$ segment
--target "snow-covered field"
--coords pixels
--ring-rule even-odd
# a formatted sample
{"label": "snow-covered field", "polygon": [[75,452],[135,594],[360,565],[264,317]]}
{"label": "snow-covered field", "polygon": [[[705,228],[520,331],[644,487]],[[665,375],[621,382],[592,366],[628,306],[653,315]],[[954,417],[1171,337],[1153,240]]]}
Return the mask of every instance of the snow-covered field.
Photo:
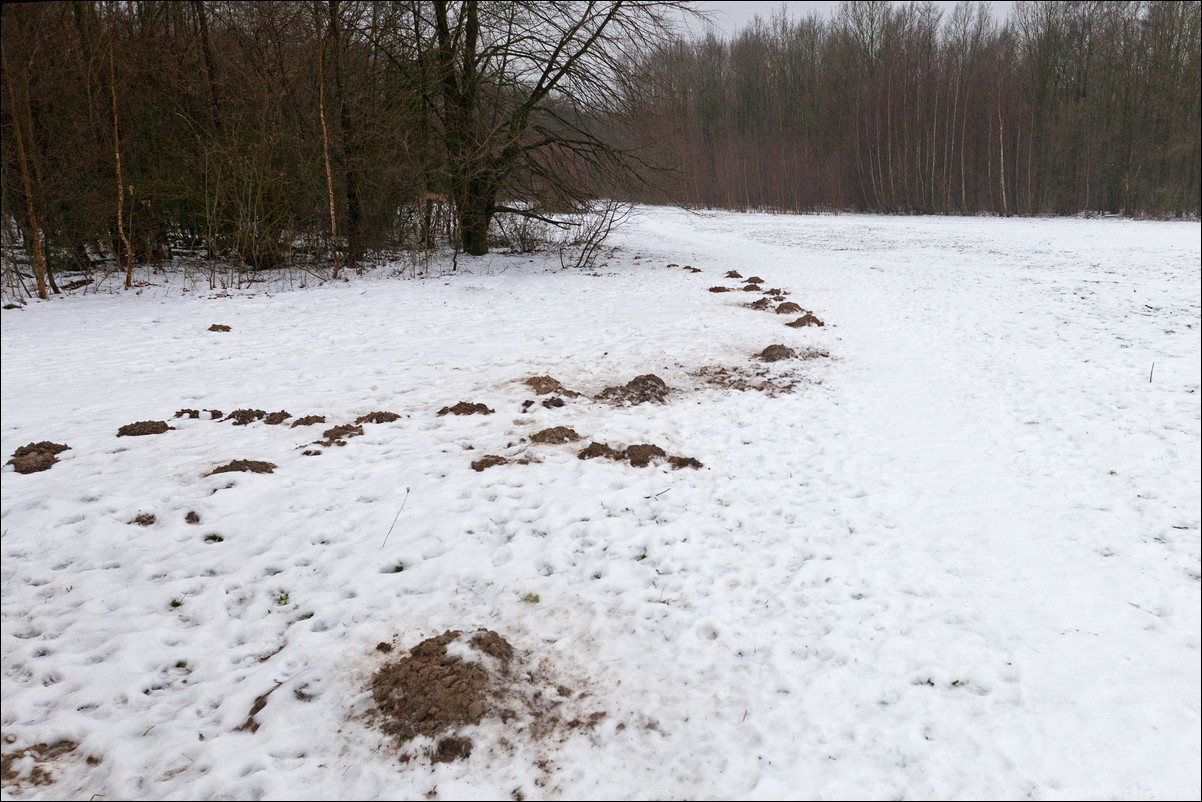
{"label": "snow-covered field", "polygon": [[[176,285],[39,303],[2,313],[3,460],[31,440],[70,445],[47,473],[2,472],[4,798],[206,799],[619,798],[1198,798],[1200,791],[1200,227],[1196,222],[704,214],[647,208],[613,239],[618,248],[594,274],[558,271],[558,260],[498,255],[461,261],[459,274],[415,281],[378,275],[277,293],[181,293]],[[433,765],[421,739],[400,751],[367,721],[371,673],[430,635],[482,626],[503,635],[534,682],[566,686],[561,716],[591,723],[541,732],[523,717],[465,728],[475,747],[468,759]],[[402,415],[316,457],[302,454],[324,429],[171,417],[180,408],[285,410],[342,424],[379,409]],[[589,396],[649,372],[676,388],[668,403],[621,407],[581,398],[523,413],[527,376],[548,375]],[[825,328],[786,328],[787,316],[743,307],[757,293],[708,293],[730,269],[759,276],[826,322]],[[700,471],[576,458],[588,441],[653,444],[703,462]],[[797,387],[777,396],[707,384],[699,369],[756,369]],[[830,355],[762,366],[749,357],[774,342]],[[586,438],[575,445],[532,445],[532,432],[563,424]],[[275,462],[274,474],[206,473],[234,458]],[[122,424],[164,419],[177,428],[156,436],[116,438]],[[488,404],[494,415],[437,416],[459,400]],[[475,472],[469,464],[486,454],[534,458]],[[264,693],[257,730],[239,729]]]}

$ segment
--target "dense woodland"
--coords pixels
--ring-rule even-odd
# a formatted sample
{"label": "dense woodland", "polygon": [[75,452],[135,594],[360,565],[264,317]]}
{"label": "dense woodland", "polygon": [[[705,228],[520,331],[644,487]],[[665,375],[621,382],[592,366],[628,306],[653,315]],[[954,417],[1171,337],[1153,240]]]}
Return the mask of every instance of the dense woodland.
{"label": "dense woodland", "polygon": [[476,255],[492,247],[529,248],[566,216],[592,214],[585,239],[605,233],[616,208],[597,199],[743,209],[1023,215],[1111,212],[1136,216],[1197,216],[1200,196],[1200,2],[1021,2],[1007,19],[998,21],[984,4],[962,3],[947,15],[931,4],[843,3],[832,15],[759,21],[728,39],[687,35],[687,3],[513,2],[64,2],[3,5],[1,216],[6,288],[20,284],[26,272],[42,296],[64,272],[122,271],[187,255],[251,272],[305,262],[334,271],[376,255],[449,246]]}

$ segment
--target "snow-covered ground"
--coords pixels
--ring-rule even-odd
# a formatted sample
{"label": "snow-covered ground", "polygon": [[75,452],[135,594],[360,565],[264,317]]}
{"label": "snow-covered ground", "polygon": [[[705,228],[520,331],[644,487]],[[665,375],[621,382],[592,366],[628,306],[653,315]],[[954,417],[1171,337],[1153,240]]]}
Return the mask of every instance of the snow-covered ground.
{"label": "snow-covered ground", "polygon": [[[1196,222],[709,214],[645,208],[613,241],[619,247],[594,274],[549,269],[554,259],[498,255],[461,261],[459,274],[417,281],[377,276],[283,292],[92,294],[2,312],[3,459],[31,440],[69,444],[50,471],[2,478],[3,677],[4,798],[206,799],[619,798],[1198,798],[1200,791],[1200,227]],[[563,717],[606,716],[536,737],[529,721],[489,719],[464,731],[476,744],[469,759],[432,765],[420,739],[399,751],[366,720],[371,673],[426,637],[480,626],[502,634],[536,681],[567,686]],[[346,422],[379,409],[402,415],[316,457],[301,453],[324,429],[171,418],[178,408],[253,408]],[[676,389],[668,403],[618,407],[581,398],[523,413],[527,377],[546,374],[587,395],[651,372]],[[711,385],[699,368],[763,369],[749,357],[774,342],[830,354],[769,365],[770,376],[799,386],[778,396]],[[708,293],[731,268],[784,290],[828,325],[788,329],[788,316],[743,308],[756,293]],[[700,471],[576,458],[588,441],[654,444],[705,463]],[[559,424],[576,429],[583,443],[539,446],[522,438]],[[275,462],[274,474],[206,473],[234,458]],[[177,428],[157,436],[116,438],[122,424],[164,419]],[[496,415],[437,416],[438,409],[461,400],[488,404]],[[487,453],[535,459],[476,472],[469,464]],[[257,698],[278,687],[256,714],[258,730],[241,729]]]}

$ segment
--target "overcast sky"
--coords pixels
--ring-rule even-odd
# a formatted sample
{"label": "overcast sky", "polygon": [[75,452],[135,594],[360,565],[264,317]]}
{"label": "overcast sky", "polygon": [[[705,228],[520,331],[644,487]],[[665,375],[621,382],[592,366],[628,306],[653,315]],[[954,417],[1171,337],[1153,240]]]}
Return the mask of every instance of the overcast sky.
{"label": "overcast sky", "polygon": [[[788,14],[793,17],[803,17],[815,11],[829,16],[839,4],[838,2],[820,2],[812,0],[792,0],[783,3],[778,0],[710,1],[696,3],[701,8],[712,13],[711,23],[722,33],[730,34],[744,27],[757,14],[767,20],[781,6],[786,7]],[[1009,12],[1014,2],[991,2],[995,15],[1002,19]],[[944,10],[945,16],[949,15],[956,2],[948,1],[934,3]]]}

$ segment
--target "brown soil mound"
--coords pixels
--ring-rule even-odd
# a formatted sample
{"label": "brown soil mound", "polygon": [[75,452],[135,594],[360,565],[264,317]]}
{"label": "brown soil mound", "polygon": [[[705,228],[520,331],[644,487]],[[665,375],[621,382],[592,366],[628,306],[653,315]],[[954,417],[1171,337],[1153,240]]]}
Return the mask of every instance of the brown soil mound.
{"label": "brown soil mound", "polygon": [[625,451],[625,456],[634,467],[646,467],[653,459],[666,458],[667,454],[663,449],[653,444],[637,444],[628,447]]}
{"label": "brown soil mound", "polygon": [[199,514],[195,511],[189,511],[185,517],[185,522],[189,524],[199,524],[201,521]]}
{"label": "brown soil mound", "polygon": [[193,419],[198,419],[200,414],[200,410],[185,408],[177,411],[174,416],[176,418],[187,417]]}
{"label": "brown soil mound", "polygon": [[213,332],[231,332],[231,327],[227,325],[221,324],[213,324],[209,327],[208,331]]}
{"label": "brown soil mound", "polygon": [[299,426],[307,426],[326,422],[325,416],[309,415],[308,416],[304,416],[296,420],[292,423],[290,428],[295,428]]}
{"label": "brown soil mound", "polygon": [[531,436],[531,441],[535,443],[550,444],[560,444],[570,442],[576,442],[582,439],[580,435],[572,428],[559,426],[542,430],[536,433]]}
{"label": "brown soil mound", "polygon": [[806,312],[803,316],[798,318],[792,322],[786,324],[787,326],[796,328],[812,326],[824,327],[824,322],[819,319],[810,312]]}
{"label": "brown soil mound", "polygon": [[663,380],[653,374],[644,374],[635,378],[623,386],[607,387],[596,399],[620,405],[636,405],[648,402],[665,403],[667,395],[671,390]]}
{"label": "brown soil mound", "polygon": [[140,513],[129,523],[144,526],[149,526],[154,524],[156,520],[156,516],[151,513]]}
{"label": "brown soil mound", "polygon": [[444,407],[438,412],[438,416],[444,416],[448,414],[460,415],[481,414],[493,414],[494,410],[481,403],[472,403],[461,401],[452,406],[448,407]]}
{"label": "brown soil mound", "polygon": [[563,386],[559,381],[549,376],[535,376],[524,379],[524,384],[532,388],[535,393],[539,395],[543,395],[562,390]]}
{"label": "brown soil mound", "polygon": [[708,291],[714,293],[722,293],[729,292],[732,290],[730,288],[723,286],[711,286]]}
{"label": "brown soil mound", "polygon": [[615,460],[621,460],[624,456],[623,452],[616,451],[607,444],[594,441],[577,455],[579,459],[591,459],[604,457]]}
{"label": "brown soil mound", "polygon": [[751,276],[745,280],[746,283],[755,284],[759,284],[763,283],[763,279],[757,276]]}
{"label": "brown soil mound", "polygon": [[[385,665],[372,676],[370,687],[383,730],[403,743],[417,736],[436,737],[460,726],[476,724],[491,712],[499,688],[494,687],[494,674],[506,675],[513,656],[513,647],[495,632],[480,629],[464,645],[490,660],[465,660],[447,653],[448,644],[463,640],[461,630],[449,630],[414,647],[407,656]],[[471,742],[465,738],[445,738],[438,746],[434,755],[435,762],[455,759],[470,754]]]}
{"label": "brown soil mound", "polygon": [[724,275],[728,278],[737,279],[742,278],[742,275],[738,271],[734,270],[730,270]]}
{"label": "brown soil mound", "polygon": [[564,407],[565,403],[563,399],[557,396],[545,399],[541,403],[541,405],[548,409]]}
{"label": "brown soil mound", "polygon": [[766,368],[749,368],[741,367],[729,368],[722,366],[705,366],[690,374],[713,386],[742,392],[753,390],[762,392],[771,397],[791,392],[797,387],[799,382],[788,377],[773,377]]}
{"label": "brown soil mound", "polygon": [[692,273],[698,273],[702,272],[701,269],[686,265],[683,269],[688,271]]}
{"label": "brown soil mound", "polygon": [[747,307],[758,310],[765,310],[771,308],[771,301],[767,298],[761,298],[747,305],[749,306]]}
{"label": "brown soil mound", "polygon": [[767,289],[762,289],[762,292],[767,296],[784,296],[789,294],[787,291],[781,288],[771,288]]}
{"label": "brown soil mound", "polygon": [[356,424],[369,423],[386,423],[398,420],[401,415],[388,411],[376,411],[359,417],[355,421]]}
{"label": "brown soil mound", "polygon": [[507,458],[496,455],[487,455],[471,463],[471,468],[477,472],[481,472],[487,468],[509,463]]}
{"label": "brown soil mound", "polygon": [[667,459],[674,469],[688,468],[699,469],[705,466],[700,461],[691,457],[675,456],[671,456]]}
{"label": "brown soil mound", "polygon": [[223,412],[218,409],[212,409],[208,410],[204,410],[210,412],[210,420],[220,420],[223,416]]}
{"label": "brown soil mound", "polygon": [[761,353],[757,355],[757,358],[765,362],[773,362],[788,359],[796,358],[797,354],[790,348],[782,344],[775,344],[767,347]]}
{"label": "brown soil mound", "polygon": [[748,292],[758,292],[760,288],[754,284],[747,284],[740,288],[741,291]]}
{"label": "brown soil mound", "polygon": [[272,473],[277,466],[273,463],[262,461],[237,459],[230,462],[211,471],[208,475],[213,475],[228,472]]}
{"label": "brown soil mound", "polygon": [[17,473],[26,474],[47,470],[58,461],[56,455],[62,451],[69,450],[69,446],[46,441],[36,442],[16,448],[8,464],[12,464]]}
{"label": "brown soil mound", "polygon": [[118,431],[117,436],[141,436],[161,434],[173,428],[163,421],[141,421],[121,426]]}
{"label": "brown soil mound", "polygon": [[797,304],[793,302],[784,302],[775,308],[775,314],[795,314],[802,313],[804,310]]}
{"label": "brown soil mound", "polygon": [[345,424],[332,427],[323,432],[323,441],[319,441],[318,444],[328,447],[335,445],[345,445],[345,441],[353,437],[363,435],[364,431],[361,425],[351,424]]}
{"label": "brown soil mound", "polygon": [[267,414],[264,419],[265,423],[269,425],[278,425],[293,416],[286,411],[283,410]]}
{"label": "brown soil mound", "polygon": [[256,409],[239,409],[232,412],[223,419],[228,420],[233,420],[235,425],[246,425],[253,421],[263,419],[267,414],[264,410]]}

